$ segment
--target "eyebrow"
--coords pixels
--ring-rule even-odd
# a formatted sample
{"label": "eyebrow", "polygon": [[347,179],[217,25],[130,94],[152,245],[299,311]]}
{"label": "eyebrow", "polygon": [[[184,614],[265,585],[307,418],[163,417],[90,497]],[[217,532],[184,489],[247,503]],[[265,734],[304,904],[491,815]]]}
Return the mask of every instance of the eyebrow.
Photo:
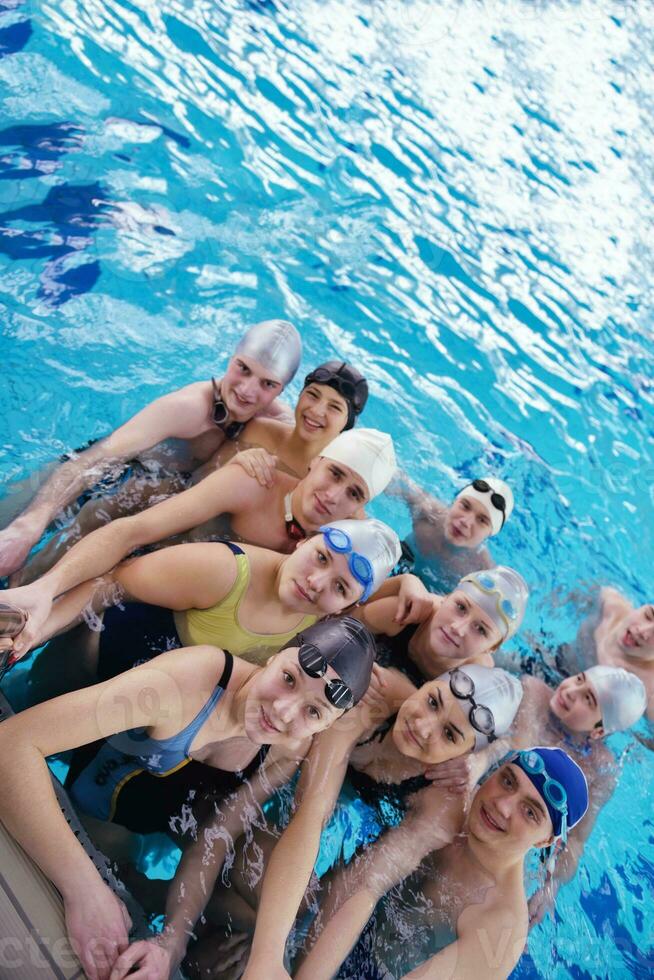
{"label": "eyebrow", "polygon": [[463,733],[454,723],[450,721],[449,723],[452,728],[456,731],[463,741],[465,737]]}
{"label": "eyebrow", "polygon": [[[590,685],[589,685],[588,689],[588,693],[590,694],[592,701],[593,707],[597,709],[597,699]],[[584,684],[586,681],[586,675],[584,671],[581,674]]]}

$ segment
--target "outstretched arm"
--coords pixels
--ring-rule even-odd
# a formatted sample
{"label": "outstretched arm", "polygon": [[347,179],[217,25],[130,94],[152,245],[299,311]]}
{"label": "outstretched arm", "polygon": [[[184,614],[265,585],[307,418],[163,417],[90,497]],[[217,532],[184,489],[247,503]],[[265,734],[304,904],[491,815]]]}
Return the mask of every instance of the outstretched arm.
{"label": "outstretched arm", "polygon": [[192,438],[206,428],[210,402],[206,383],[196,383],[154,401],[108,437],[75,456],[56,468],[29,506],[5,529],[0,532],[0,575],[7,575],[21,566],[30,550],[58,512],[77,497],[83,490],[93,485],[115,464],[126,460],[169,437]]}
{"label": "outstretched arm", "polygon": [[318,938],[296,974],[296,980],[327,980],[334,975],[356,942],[380,898],[390,889],[414,871],[426,855],[450,842],[460,826],[463,812],[461,802],[431,786],[417,794],[410,812],[400,825],[390,830],[357,860],[334,876],[331,889],[312,928],[312,934]]}
{"label": "outstretched arm", "polygon": [[342,784],[352,746],[360,735],[356,720],[346,714],[336,722],[332,729],[318,737],[304,763],[296,795],[297,809],[273,850],[264,876],[252,949],[245,976],[254,980],[264,976],[283,975],[283,963],[286,940],[309,882],[318,853],[321,831],[332,811]]}
{"label": "outstretched arm", "polygon": [[435,497],[424,490],[403,471],[399,471],[398,475],[394,477],[386,491],[389,495],[401,497],[408,505],[414,520],[438,514],[444,507],[443,503]]}
{"label": "outstretched arm", "polygon": [[2,600],[27,612],[29,617],[24,630],[14,643],[14,652],[19,656],[43,640],[43,630],[54,599],[78,585],[107,572],[134,550],[199,525],[218,514],[239,512],[245,499],[250,503],[263,494],[259,485],[238,467],[231,466],[211,474],[195,486],[136,515],[116,520],[94,531],[79,542],[43,577],[30,585],[6,591]]}

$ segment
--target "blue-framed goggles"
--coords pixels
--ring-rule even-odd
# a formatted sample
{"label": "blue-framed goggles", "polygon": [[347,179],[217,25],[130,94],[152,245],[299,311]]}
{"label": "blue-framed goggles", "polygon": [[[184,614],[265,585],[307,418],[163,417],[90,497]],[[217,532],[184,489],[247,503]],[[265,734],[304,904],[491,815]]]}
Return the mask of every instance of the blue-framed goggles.
{"label": "blue-framed goggles", "polygon": [[359,601],[365,601],[371,594],[374,581],[374,574],[373,567],[369,559],[355,550],[350,536],[342,529],[325,525],[319,529],[323,535],[328,546],[334,553],[348,555],[348,567],[355,580],[363,586],[363,593]]}
{"label": "blue-framed goggles", "polygon": [[567,823],[568,811],[567,792],[564,786],[558,781],[549,776],[543,758],[535,751],[521,751],[507,757],[506,761],[519,765],[532,781],[540,794],[544,799],[548,809],[555,833],[560,836],[564,845],[567,839]]}

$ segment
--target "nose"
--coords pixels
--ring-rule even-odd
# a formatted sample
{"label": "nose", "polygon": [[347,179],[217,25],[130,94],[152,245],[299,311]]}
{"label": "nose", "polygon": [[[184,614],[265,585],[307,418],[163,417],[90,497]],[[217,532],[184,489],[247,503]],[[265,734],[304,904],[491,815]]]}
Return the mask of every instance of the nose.
{"label": "nose", "polygon": [[258,386],[258,379],[253,376],[241,379],[236,386],[240,397],[254,399],[256,395]]}
{"label": "nose", "polygon": [[510,818],[512,810],[512,798],[507,794],[500,794],[494,801],[497,811],[504,820],[508,821]]}
{"label": "nose", "polygon": [[449,627],[450,632],[460,636],[464,635],[467,630],[469,619],[469,617],[466,613],[464,616],[458,617],[453,617]]}
{"label": "nose", "polygon": [[277,722],[283,725],[288,729],[293,721],[296,711],[295,700],[287,697],[280,697],[273,702],[274,708],[275,718]]}
{"label": "nose", "polygon": [[431,727],[429,719],[424,716],[419,716],[413,718],[413,727],[416,734],[420,740],[424,743],[428,742],[431,736]]}
{"label": "nose", "polygon": [[307,582],[312,592],[317,596],[322,592],[325,585],[325,581],[328,576],[327,570],[315,569],[307,577]]}

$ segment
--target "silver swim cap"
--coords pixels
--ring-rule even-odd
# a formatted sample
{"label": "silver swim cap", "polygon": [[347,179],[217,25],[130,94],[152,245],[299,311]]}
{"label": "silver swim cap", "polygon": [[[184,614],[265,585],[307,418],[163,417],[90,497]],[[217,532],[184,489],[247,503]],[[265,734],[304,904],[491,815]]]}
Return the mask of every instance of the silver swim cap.
{"label": "silver swim cap", "polygon": [[397,467],[392,438],[386,433],[374,429],[361,428],[344,431],[340,434],[321,451],[320,455],[348,466],[363,479],[367,486],[370,500],[383,491],[390,481]]}
{"label": "silver swim cap", "polygon": [[461,490],[457,496],[457,500],[463,497],[470,497],[482,504],[490,519],[492,528],[490,536],[496,535],[508,520],[513,510],[514,504],[514,498],[511,489],[505,481],[495,477],[486,477],[475,480]]}
{"label": "silver swim cap", "polygon": [[[491,713],[493,721],[493,730],[492,735],[496,738],[503,736],[511,727],[523,696],[523,689],[520,681],[504,669],[473,664],[466,664],[455,669],[469,676],[475,688],[470,692],[475,705],[485,709]],[[487,747],[490,739],[473,725],[475,740],[474,751]],[[471,716],[475,710],[469,698],[455,694],[460,701],[463,712]],[[448,671],[437,679],[449,683],[454,671]]]}
{"label": "silver swim cap", "polygon": [[498,566],[491,569],[470,573],[459,582],[456,588],[462,591],[488,615],[501,631],[503,640],[510,638],[518,631],[524,616],[529,591],[526,583],[520,574],[507,566]]}
{"label": "silver swim cap", "polygon": [[260,322],[248,329],[239,342],[235,350],[235,355],[243,355],[250,357],[258,363],[284,386],[292,380],[300,363],[302,352],[301,338],[295,327],[289,322],[277,319]]}
{"label": "silver swim cap", "polygon": [[637,675],[622,668],[600,665],[595,665],[584,672],[596,693],[601,713],[603,729],[606,735],[628,729],[640,719],[647,707],[647,696],[645,686]]}
{"label": "silver swim cap", "polygon": [[399,559],[401,551],[399,539],[396,533],[384,523],[376,519],[342,520],[332,522],[320,528],[329,549],[334,553],[347,555],[349,569],[353,576],[363,587],[363,593],[357,601],[362,602],[367,600],[381,585]]}

